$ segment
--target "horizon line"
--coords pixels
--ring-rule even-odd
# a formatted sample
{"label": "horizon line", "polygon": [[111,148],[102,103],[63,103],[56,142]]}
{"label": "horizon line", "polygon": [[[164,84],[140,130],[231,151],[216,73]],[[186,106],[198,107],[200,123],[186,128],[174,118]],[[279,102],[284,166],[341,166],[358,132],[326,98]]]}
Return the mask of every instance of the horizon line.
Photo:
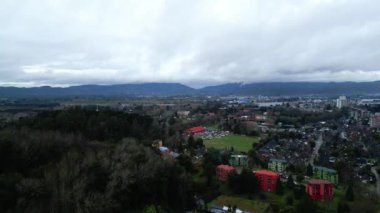
{"label": "horizon line", "polygon": [[198,87],[191,86],[190,84],[178,82],[164,82],[166,81],[158,82],[132,82],[108,84],[95,83],[93,84],[74,84],[70,85],[66,84],[52,84],[27,86],[7,85],[6,83],[2,85],[0,82],[0,88],[17,88],[21,89],[36,88],[41,88],[45,87],[54,88],[63,88],[61,89],[67,88],[85,86],[109,86],[132,85],[155,84],[178,84],[191,88],[196,89],[200,89],[208,87],[212,87],[230,84],[236,84],[247,85],[252,84],[275,83],[372,83],[379,82],[380,80],[376,80],[372,81],[268,81],[246,82],[227,82],[223,83],[206,85]]}

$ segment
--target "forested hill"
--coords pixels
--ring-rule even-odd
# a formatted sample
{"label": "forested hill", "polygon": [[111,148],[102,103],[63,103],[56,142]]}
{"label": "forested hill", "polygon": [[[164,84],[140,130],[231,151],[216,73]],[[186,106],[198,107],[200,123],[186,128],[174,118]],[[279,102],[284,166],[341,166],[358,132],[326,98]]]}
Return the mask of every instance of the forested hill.
{"label": "forested hill", "polygon": [[15,122],[12,125],[20,129],[24,127],[32,129],[58,131],[65,133],[81,134],[81,135],[90,140],[105,141],[110,141],[115,142],[127,137],[131,137],[140,140],[149,140],[151,141],[160,137],[159,126],[151,117],[137,114],[131,114],[118,111],[104,110],[97,112],[93,110],[84,110],[80,108],[72,108],[72,109],[53,111],[46,111],[34,117],[25,118]]}
{"label": "forested hill", "polygon": [[280,96],[291,96],[314,95],[328,96],[335,95],[353,95],[380,94],[380,81],[372,82],[328,82],[324,83],[320,82],[282,82],[252,83],[248,84],[234,83],[205,87],[200,89],[195,89],[179,83],[152,83],[132,84],[110,85],[88,85],[68,87],[67,88],[49,87],[20,88],[12,87],[0,87],[0,97],[61,97],[84,96],[171,96],[194,95],[257,95]]}
{"label": "forested hill", "polygon": [[0,212],[29,212],[42,213],[55,212],[60,213],[77,212],[142,212],[146,208],[161,209],[167,212],[183,212],[193,208],[193,194],[189,180],[184,170],[180,164],[163,158],[158,151],[151,147],[152,138],[158,133],[156,126],[150,117],[111,111],[104,111],[100,112],[77,109],[64,110],[66,111],[47,112],[32,118],[21,119],[0,129]]}

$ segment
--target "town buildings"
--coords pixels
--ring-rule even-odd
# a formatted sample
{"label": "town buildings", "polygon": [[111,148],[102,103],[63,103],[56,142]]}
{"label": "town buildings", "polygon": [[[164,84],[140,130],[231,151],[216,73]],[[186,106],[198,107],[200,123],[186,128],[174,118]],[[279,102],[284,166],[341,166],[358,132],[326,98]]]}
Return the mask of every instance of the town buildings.
{"label": "town buildings", "polygon": [[334,184],[338,184],[338,174],[336,170],[324,167],[318,166],[314,166],[313,170],[313,174],[314,178],[320,179],[327,180]]}
{"label": "town buildings", "polygon": [[312,201],[313,200],[331,200],[333,197],[333,184],[328,181],[324,180],[316,179],[312,179],[306,182],[305,189],[306,193]]}
{"label": "town buildings", "polygon": [[258,170],[254,172],[254,173],[259,183],[261,190],[270,192],[274,192],[276,189],[277,180],[279,179],[279,174],[272,171],[266,170]]}
{"label": "town buildings", "polygon": [[273,159],[269,159],[268,165],[268,169],[272,170],[273,171],[281,173],[285,171],[287,166],[287,162],[288,161],[279,159],[275,159],[271,158]]}
{"label": "town buildings", "polygon": [[369,124],[371,128],[375,128],[379,129],[380,127],[380,113],[376,113],[371,115],[369,120]]}
{"label": "town buildings", "polygon": [[229,160],[229,164],[236,167],[248,167],[248,156],[246,155],[231,155],[230,159]]}
{"label": "town buildings", "polygon": [[223,182],[227,181],[228,177],[229,174],[235,171],[235,168],[233,166],[225,165],[219,165],[218,167],[217,165],[216,171],[216,175],[218,180]]}

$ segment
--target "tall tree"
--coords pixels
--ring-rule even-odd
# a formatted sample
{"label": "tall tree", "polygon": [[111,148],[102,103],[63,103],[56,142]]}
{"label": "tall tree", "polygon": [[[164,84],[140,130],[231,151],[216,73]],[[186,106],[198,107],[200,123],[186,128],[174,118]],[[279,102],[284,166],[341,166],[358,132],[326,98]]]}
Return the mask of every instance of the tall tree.
{"label": "tall tree", "polygon": [[354,201],[354,193],[353,189],[352,184],[350,184],[347,189],[346,191],[346,195],[345,196],[348,202],[349,201]]}
{"label": "tall tree", "polygon": [[311,201],[307,198],[305,198],[301,200],[296,207],[296,213],[314,213],[318,212],[318,207],[315,203]]}
{"label": "tall tree", "polygon": [[308,163],[306,175],[310,177],[314,176],[313,175],[313,168],[310,163],[309,165]]}
{"label": "tall tree", "polygon": [[287,187],[291,189],[294,187],[294,181],[292,175],[289,175],[287,182]]}
{"label": "tall tree", "polygon": [[277,181],[276,186],[276,194],[282,196],[284,193],[284,191],[282,183],[280,180],[280,177]]}

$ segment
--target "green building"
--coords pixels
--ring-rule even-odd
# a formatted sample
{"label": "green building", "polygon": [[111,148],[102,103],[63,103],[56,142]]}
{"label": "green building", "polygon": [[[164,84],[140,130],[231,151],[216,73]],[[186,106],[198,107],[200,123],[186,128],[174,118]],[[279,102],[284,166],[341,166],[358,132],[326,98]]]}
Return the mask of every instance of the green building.
{"label": "green building", "polygon": [[338,184],[338,174],[336,170],[324,167],[318,166],[314,166],[313,169],[313,174],[314,178],[322,179],[327,180],[334,184]]}
{"label": "green building", "polygon": [[230,160],[229,158],[229,163],[231,166],[238,167],[248,167],[248,156],[246,155],[231,155]]}
{"label": "green building", "polygon": [[268,169],[273,171],[281,173],[285,171],[287,166],[287,162],[286,160],[276,159],[270,159],[268,163]]}

